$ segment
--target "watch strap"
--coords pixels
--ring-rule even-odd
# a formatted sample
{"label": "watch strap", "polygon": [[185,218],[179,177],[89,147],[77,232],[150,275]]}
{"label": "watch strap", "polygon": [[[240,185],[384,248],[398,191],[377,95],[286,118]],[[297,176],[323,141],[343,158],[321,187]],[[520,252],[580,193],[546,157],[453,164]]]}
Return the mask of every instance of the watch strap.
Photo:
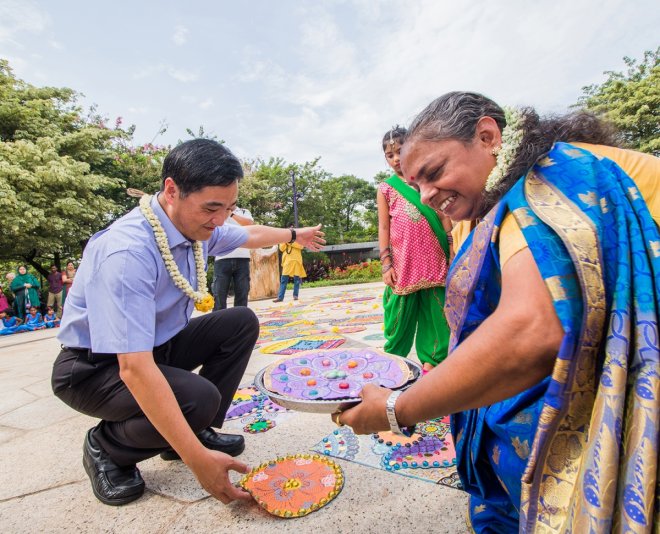
{"label": "watch strap", "polygon": [[407,436],[411,436],[414,431],[414,427],[400,427],[396,417],[395,407],[397,398],[401,395],[402,391],[393,391],[389,396],[386,402],[386,413],[388,421],[390,425],[390,429],[394,434]]}

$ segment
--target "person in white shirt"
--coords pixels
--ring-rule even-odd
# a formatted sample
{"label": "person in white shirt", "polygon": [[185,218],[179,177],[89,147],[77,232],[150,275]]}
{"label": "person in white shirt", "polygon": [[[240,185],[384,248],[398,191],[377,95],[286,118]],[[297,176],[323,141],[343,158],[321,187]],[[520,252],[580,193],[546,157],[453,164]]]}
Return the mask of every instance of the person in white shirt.
{"label": "person in white shirt", "polygon": [[[240,247],[225,255],[216,257],[214,269],[213,291],[215,300],[214,311],[227,309],[227,298],[231,282],[233,281],[234,293],[234,307],[241,306],[247,306],[250,287],[250,250]],[[227,221],[227,224],[243,226],[253,225],[254,223],[251,213],[247,210],[236,207]]]}

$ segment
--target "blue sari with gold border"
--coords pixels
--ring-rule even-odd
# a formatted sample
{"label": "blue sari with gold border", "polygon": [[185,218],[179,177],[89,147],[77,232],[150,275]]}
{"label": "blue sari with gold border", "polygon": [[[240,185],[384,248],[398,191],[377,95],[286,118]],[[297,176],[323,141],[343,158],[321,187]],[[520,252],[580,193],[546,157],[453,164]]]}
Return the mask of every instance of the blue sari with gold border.
{"label": "blue sari with gold border", "polygon": [[446,315],[452,331],[449,353],[496,309],[500,295],[499,229],[507,213],[512,213],[521,229],[550,294],[565,333],[552,375],[519,395],[489,406],[452,415],[452,429],[456,446],[459,474],[466,490],[471,494],[469,515],[472,526],[477,532],[651,532],[659,520],[658,457],[660,418],[660,360],[658,320],[660,307],[660,234],[634,181],[616,163],[566,143],[556,143],[548,155],[540,160],[500,201],[472,232],[452,263],[446,298]]}

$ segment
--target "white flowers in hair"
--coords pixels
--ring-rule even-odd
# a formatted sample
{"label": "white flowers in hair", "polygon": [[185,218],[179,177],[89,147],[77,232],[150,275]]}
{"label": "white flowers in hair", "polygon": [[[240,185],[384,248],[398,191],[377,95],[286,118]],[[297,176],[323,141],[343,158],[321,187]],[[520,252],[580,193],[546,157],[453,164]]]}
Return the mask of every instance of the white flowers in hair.
{"label": "white flowers in hair", "polygon": [[153,229],[156,242],[167,270],[173,282],[183,293],[194,301],[196,309],[204,312],[212,309],[214,304],[213,297],[208,292],[206,284],[206,274],[202,243],[198,241],[193,242],[193,249],[197,279],[197,291],[195,291],[190,283],[181,273],[172,255],[166,233],[159,220],[150,205],[152,195],[144,194],[139,201],[140,210]]}
{"label": "white flowers in hair", "polygon": [[507,173],[515,158],[523,138],[523,131],[522,127],[524,120],[523,114],[515,108],[504,107],[506,125],[502,132],[502,145],[497,149],[493,150],[494,155],[496,155],[496,164],[488,176],[485,187],[485,191],[490,192],[501,182]]}

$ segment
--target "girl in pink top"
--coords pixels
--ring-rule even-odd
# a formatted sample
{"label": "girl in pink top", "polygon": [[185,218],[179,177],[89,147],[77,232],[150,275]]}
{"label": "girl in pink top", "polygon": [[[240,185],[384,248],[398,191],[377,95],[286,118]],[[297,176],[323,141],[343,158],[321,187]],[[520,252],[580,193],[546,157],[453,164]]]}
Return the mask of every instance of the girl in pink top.
{"label": "girl in pink top", "polygon": [[403,181],[399,158],[402,141],[407,130],[396,126],[384,135],[383,144],[386,160],[395,173],[392,177],[379,185],[377,194],[380,254],[382,263],[383,281],[387,286],[383,298],[386,342],[384,348],[386,352],[406,357],[410,351],[414,340],[418,358],[427,370],[438,364],[446,357],[449,331],[444,314],[445,286],[448,268],[449,250],[446,232],[452,228],[449,219],[442,220],[434,210],[421,204],[419,193]]}

